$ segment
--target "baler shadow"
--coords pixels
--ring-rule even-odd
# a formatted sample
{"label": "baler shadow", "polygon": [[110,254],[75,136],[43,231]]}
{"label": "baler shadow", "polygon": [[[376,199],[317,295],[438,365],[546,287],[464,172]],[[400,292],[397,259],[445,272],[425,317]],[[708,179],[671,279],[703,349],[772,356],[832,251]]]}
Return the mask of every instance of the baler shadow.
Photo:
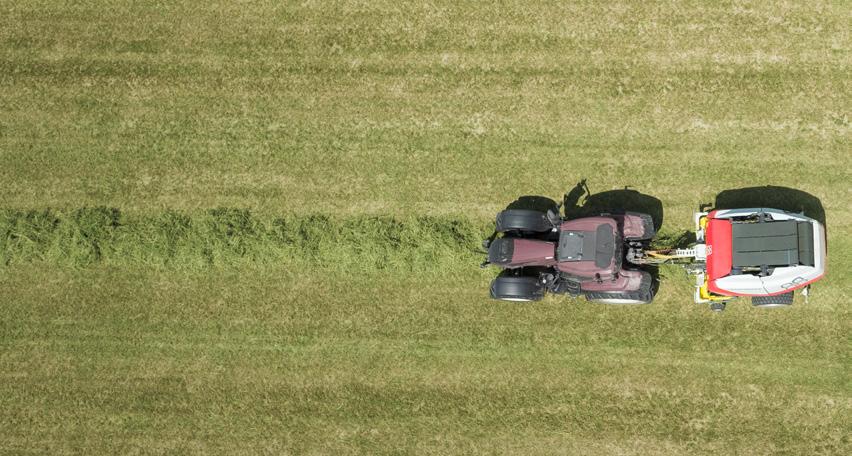
{"label": "baler shadow", "polygon": [[825,227],[825,212],[820,200],[816,197],[803,191],[787,187],[771,186],[762,186],[721,191],[715,198],[715,209],[753,208],[758,207],[773,208],[793,212],[799,212],[818,221]]}

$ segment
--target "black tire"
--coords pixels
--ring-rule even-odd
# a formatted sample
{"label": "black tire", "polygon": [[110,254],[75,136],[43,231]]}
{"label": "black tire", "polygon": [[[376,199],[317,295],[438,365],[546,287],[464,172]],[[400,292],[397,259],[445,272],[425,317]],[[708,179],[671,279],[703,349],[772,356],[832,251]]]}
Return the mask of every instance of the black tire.
{"label": "black tire", "polygon": [[607,304],[624,305],[649,304],[653,301],[654,294],[653,283],[653,278],[649,272],[641,271],[642,276],[640,286],[637,290],[624,292],[585,292],[584,295],[588,301]]}
{"label": "black tire", "polygon": [[534,210],[520,209],[509,209],[497,214],[495,232],[522,232],[538,233],[551,231],[553,227],[547,216],[547,213]]}
{"label": "black tire", "polygon": [[712,302],[710,305],[710,310],[714,312],[720,312],[724,311],[726,307],[726,303],[724,302]]}
{"label": "black tire", "polygon": [[783,294],[771,296],[753,296],[751,299],[752,305],[755,307],[767,308],[778,307],[785,307],[793,304],[794,292],[789,292]]}
{"label": "black tire", "polygon": [[506,275],[501,275],[494,279],[491,284],[490,290],[491,298],[494,299],[508,301],[537,301],[543,298],[545,291],[544,287],[537,277]]}

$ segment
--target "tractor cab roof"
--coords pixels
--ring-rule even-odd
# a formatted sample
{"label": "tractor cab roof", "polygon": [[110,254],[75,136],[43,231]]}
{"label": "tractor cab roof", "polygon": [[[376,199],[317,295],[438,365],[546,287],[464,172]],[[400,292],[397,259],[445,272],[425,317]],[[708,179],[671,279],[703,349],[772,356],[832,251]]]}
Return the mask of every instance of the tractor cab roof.
{"label": "tractor cab roof", "polygon": [[618,224],[614,218],[602,216],[577,219],[563,222],[560,228],[560,235],[556,252],[558,262],[556,267],[562,272],[579,277],[610,277],[621,268],[621,246],[622,238],[618,230]]}

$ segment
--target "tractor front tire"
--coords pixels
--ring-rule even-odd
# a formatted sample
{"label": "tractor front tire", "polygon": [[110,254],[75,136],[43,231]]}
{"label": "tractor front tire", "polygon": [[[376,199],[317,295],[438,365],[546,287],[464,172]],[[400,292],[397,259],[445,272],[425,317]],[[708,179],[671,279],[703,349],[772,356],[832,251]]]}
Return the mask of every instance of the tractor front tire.
{"label": "tractor front tire", "polygon": [[521,302],[537,301],[543,298],[545,291],[544,286],[537,277],[523,276],[519,276],[507,274],[502,274],[492,281],[490,289],[490,294],[492,299]]}
{"label": "tractor front tire", "polygon": [[495,231],[500,232],[537,233],[541,233],[550,231],[554,228],[553,224],[549,221],[547,213],[534,210],[520,209],[508,209],[497,214],[496,221],[496,226]]}

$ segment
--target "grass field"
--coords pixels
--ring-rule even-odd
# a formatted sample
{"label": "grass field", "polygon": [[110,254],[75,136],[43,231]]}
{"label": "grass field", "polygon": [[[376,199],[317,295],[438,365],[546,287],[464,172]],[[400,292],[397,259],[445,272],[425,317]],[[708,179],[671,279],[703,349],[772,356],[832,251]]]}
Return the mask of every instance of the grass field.
{"label": "grass field", "polygon": [[[849,117],[852,104],[852,8],[845,2],[423,2],[305,2],[0,1],[0,454],[177,454],[236,453],[307,454],[852,454],[852,383],[849,336],[852,263],[852,146]],[[531,305],[500,304],[486,298],[493,271],[478,269],[477,247],[495,212],[522,194],[560,196],[584,177],[593,193],[630,187],[661,200],[669,234],[689,229],[693,210],[725,190],[768,185],[795,188],[819,198],[829,232],[829,269],[806,304],[800,297],[791,309],[764,312],[739,301],[719,315],[691,303],[691,283],[677,268],[665,268],[654,305],[624,309],[553,297]]]}

